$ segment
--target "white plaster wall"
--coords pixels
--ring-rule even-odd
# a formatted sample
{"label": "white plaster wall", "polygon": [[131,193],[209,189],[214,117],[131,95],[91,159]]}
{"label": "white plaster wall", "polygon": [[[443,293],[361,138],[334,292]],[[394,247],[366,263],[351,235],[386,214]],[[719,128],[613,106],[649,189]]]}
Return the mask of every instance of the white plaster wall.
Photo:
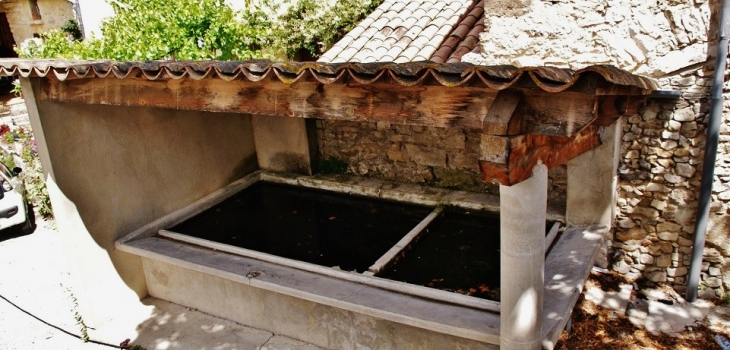
{"label": "white plaster wall", "polygon": [[611,64],[634,73],[658,77],[706,60],[708,50],[707,35],[709,26],[710,6],[707,0],[587,0],[565,1],[525,0],[503,0],[485,2],[485,31],[481,36],[483,55],[470,54],[463,59],[474,63],[495,64],[512,64],[518,66],[537,66],[546,65],[575,68],[597,64]]}

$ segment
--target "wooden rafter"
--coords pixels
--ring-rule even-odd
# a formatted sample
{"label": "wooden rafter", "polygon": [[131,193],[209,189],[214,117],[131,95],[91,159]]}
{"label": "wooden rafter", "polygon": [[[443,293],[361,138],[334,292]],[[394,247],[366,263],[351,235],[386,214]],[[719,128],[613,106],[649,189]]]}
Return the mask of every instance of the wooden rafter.
{"label": "wooden rafter", "polygon": [[643,96],[631,96],[642,91],[583,84],[582,88],[555,93],[532,89],[510,89],[501,91],[473,84],[452,87],[426,83],[409,86],[393,84],[386,81],[363,84],[351,81],[332,84],[323,84],[314,79],[300,79],[288,85],[273,76],[260,81],[214,79],[209,77],[200,79],[178,79],[106,78],[57,80],[42,79],[40,99],[76,103],[155,107],[320,119],[377,122],[438,127],[455,127],[482,131],[479,162],[485,181],[513,185],[529,177],[533,167],[539,160],[550,168],[563,164],[572,158],[600,144],[599,126],[608,126],[621,116],[635,112],[643,101]]}

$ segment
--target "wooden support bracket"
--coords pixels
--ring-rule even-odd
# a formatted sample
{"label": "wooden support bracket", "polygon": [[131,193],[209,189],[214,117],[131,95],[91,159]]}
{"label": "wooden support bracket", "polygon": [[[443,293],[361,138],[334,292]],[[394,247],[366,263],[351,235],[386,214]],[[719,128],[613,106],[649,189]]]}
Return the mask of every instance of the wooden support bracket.
{"label": "wooden support bracket", "polygon": [[646,97],[644,96],[603,95],[605,96],[596,96],[595,101],[596,119],[593,123],[594,125],[603,126],[608,126],[614,123],[619,117],[626,115],[632,115],[637,113],[640,108],[644,105]]}
{"label": "wooden support bracket", "polygon": [[506,137],[509,141],[505,163],[497,159],[480,159],[480,165],[484,181],[509,186],[516,184],[530,177],[534,166],[540,161],[549,168],[561,165],[573,158],[600,145],[599,127],[592,125],[585,128],[579,133],[573,137],[538,135],[532,134]]}
{"label": "wooden support bracket", "polygon": [[520,124],[521,118],[514,118],[515,112],[523,99],[522,93],[516,91],[506,90],[502,90],[497,95],[490,107],[483,121],[483,134],[490,135],[514,135],[520,133],[521,126]]}

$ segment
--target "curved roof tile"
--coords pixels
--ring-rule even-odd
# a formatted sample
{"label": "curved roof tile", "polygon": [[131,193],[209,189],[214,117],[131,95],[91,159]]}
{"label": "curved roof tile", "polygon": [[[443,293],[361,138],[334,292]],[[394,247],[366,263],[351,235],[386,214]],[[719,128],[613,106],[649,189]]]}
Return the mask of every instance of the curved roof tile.
{"label": "curved roof tile", "polygon": [[310,75],[323,84],[331,84],[347,75],[360,84],[369,84],[388,76],[392,77],[395,83],[403,85],[412,85],[433,76],[440,84],[451,86],[481,82],[490,88],[501,90],[516,86],[523,87],[525,83],[531,83],[530,87],[550,92],[558,92],[566,90],[584,77],[597,75],[614,85],[634,87],[647,91],[656,89],[658,85],[652,79],[632,74],[612,66],[600,65],[587,67],[577,71],[552,67],[477,66],[465,63],[450,63],[416,62],[399,64],[391,63],[338,63],[300,62],[275,62],[264,60],[240,61],[154,61],[134,62],[1,59],[0,64],[0,76],[47,77],[62,80],[80,78],[96,78],[115,77],[121,79],[130,78],[143,78],[149,80],[216,78],[226,80],[242,80],[257,81],[274,77],[289,85]]}

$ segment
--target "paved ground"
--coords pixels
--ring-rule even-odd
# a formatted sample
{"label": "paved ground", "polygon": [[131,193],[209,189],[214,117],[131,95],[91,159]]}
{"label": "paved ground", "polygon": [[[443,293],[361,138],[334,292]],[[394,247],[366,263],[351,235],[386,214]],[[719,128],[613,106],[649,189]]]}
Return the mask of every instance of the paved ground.
{"label": "paved ground", "polygon": [[[70,276],[59,248],[59,233],[50,228],[48,223],[39,221],[37,230],[31,235],[21,236],[16,232],[0,232],[0,318],[0,350],[27,349],[112,349],[108,346],[83,342],[47,325],[12,306],[8,301],[12,302],[29,313],[53,325],[78,335],[81,329],[74,318],[74,304],[71,298]],[[275,335],[269,332],[247,327],[158,299],[148,298],[143,302],[150,307],[147,315],[138,315],[116,323],[99,326],[89,325],[88,333],[91,339],[116,345],[129,338],[133,344],[151,349],[259,349],[278,350],[283,349],[316,350],[321,348],[289,338]]]}
{"label": "paved ground", "polygon": [[[62,329],[78,335],[81,328],[75,320],[69,271],[60,250],[59,233],[50,228],[47,222],[39,221],[37,230],[31,235],[19,236],[17,232],[0,232],[0,349],[111,349],[107,346],[82,342],[76,338],[51,327],[12,306],[11,302],[33,315]],[[282,349],[315,350],[320,348],[299,341],[237,324],[155,298],[144,299],[148,312],[104,325],[89,325],[88,333],[91,339],[116,345],[127,339],[150,350],[155,349]],[[651,331],[661,331],[666,333],[681,332],[699,320],[706,319],[715,329],[730,330],[730,307],[714,307],[708,302],[688,303],[669,289],[636,291],[632,285],[625,285],[619,292],[605,292],[589,285],[585,293],[587,299],[622,313],[627,313],[632,322]]]}

